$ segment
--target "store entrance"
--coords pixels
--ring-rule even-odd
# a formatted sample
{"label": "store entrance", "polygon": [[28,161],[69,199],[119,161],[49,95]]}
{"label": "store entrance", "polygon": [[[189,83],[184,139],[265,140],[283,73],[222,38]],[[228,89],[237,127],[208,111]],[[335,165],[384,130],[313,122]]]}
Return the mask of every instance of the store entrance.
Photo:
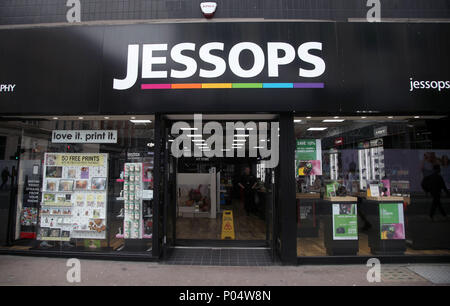
{"label": "store entrance", "polygon": [[[165,125],[167,133],[168,189],[167,232],[173,235],[172,246],[251,247],[267,247],[271,249],[273,236],[273,210],[275,198],[275,168],[266,167],[269,157],[261,150],[271,146],[270,122],[275,122],[275,116],[245,118],[245,116],[222,115],[218,116],[209,115],[203,116],[201,126],[191,116],[167,116]],[[267,126],[263,124],[264,132],[259,131],[260,122],[266,122]]]}

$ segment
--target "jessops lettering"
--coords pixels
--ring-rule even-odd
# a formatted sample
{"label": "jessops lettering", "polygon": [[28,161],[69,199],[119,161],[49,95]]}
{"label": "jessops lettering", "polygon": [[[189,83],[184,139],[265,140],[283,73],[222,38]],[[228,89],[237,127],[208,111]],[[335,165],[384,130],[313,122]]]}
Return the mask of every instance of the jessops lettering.
{"label": "jessops lettering", "polygon": [[432,81],[428,80],[424,81],[416,81],[412,79],[414,78],[410,78],[410,92],[414,91],[416,89],[431,89],[440,91],[444,89],[450,89],[450,81],[442,81],[444,80],[436,81]]}
{"label": "jessops lettering", "polygon": [[[289,43],[279,42],[268,42],[266,48],[267,56],[262,47],[252,42],[240,42],[231,47],[228,56],[228,66],[232,73],[241,78],[251,78],[260,75],[266,64],[267,58],[268,72],[268,77],[279,77],[279,67],[293,62],[297,56],[301,61],[312,65],[312,69],[299,67],[298,73],[299,77],[312,78],[319,77],[325,72],[326,64],[322,58],[309,52],[313,50],[322,50],[322,42],[305,42],[296,49]],[[168,44],[142,44],[142,52],[141,77],[145,79],[158,78],[171,78],[180,79],[192,77],[197,73],[202,78],[217,78],[223,75],[227,68],[227,63],[223,57],[213,54],[212,51],[224,51],[224,42],[213,42],[207,43],[198,48],[199,58],[204,62],[212,65],[214,69],[198,69],[198,65],[195,59],[182,53],[186,51],[197,51],[197,44],[189,42],[175,44],[170,51],[170,56],[173,61],[184,66],[184,70],[166,69],[161,65],[165,65],[167,61]],[[113,88],[117,90],[125,90],[131,88],[136,83],[138,76],[140,45],[131,43],[128,47],[127,64],[127,76],[123,79],[113,79]],[[243,68],[239,60],[240,55],[244,50],[252,53],[254,60],[252,67],[247,69]]]}
{"label": "jessops lettering", "polygon": [[0,84],[0,92],[14,92],[14,90],[16,86],[16,84]]}

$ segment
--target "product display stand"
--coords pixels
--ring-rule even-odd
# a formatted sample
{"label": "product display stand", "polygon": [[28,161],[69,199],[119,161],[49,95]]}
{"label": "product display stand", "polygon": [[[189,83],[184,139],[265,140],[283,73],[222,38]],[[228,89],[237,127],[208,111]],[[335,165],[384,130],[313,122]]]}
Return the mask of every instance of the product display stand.
{"label": "product display stand", "polygon": [[355,197],[346,196],[342,197],[337,196],[335,197],[325,197],[323,200],[324,228],[324,243],[328,255],[357,255],[359,249],[358,240],[357,211],[357,198]]}
{"label": "product display stand", "polygon": [[372,254],[377,255],[402,255],[406,250],[405,232],[403,206],[403,197],[366,197],[365,201],[363,202],[364,212],[372,226],[369,232],[369,244]]}
{"label": "product display stand", "polygon": [[152,234],[148,235],[144,234],[143,223],[144,218],[150,218],[153,216],[144,216],[145,212],[143,210],[143,163],[125,163],[124,167],[123,190],[123,198],[117,198],[124,201],[123,214],[123,233],[116,235],[116,238],[124,238],[124,246],[122,249],[129,251],[146,251],[146,245],[141,239],[152,239]]}
{"label": "product display stand", "polygon": [[318,237],[319,233],[320,224],[317,219],[317,209],[319,201],[321,201],[319,193],[296,193],[297,211],[297,237]]}
{"label": "product display stand", "polygon": [[[415,195],[412,203],[410,197],[404,197],[405,201],[408,205],[407,215],[408,220],[407,233],[407,243],[412,249],[421,250],[444,249],[448,249],[450,245],[450,223],[443,221],[434,221],[429,218],[429,213],[431,197],[424,194],[422,195]],[[443,207],[450,207],[450,199],[446,198],[442,198]],[[440,217],[439,212],[435,212],[437,217],[435,220],[439,220]]]}

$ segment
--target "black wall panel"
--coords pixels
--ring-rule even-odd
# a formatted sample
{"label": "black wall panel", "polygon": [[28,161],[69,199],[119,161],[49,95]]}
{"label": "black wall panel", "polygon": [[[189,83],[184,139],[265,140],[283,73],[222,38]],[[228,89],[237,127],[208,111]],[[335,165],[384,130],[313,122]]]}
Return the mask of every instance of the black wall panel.
{"label": "black wall panel", "polygon": [[[340,113],[345,114],[360,111],[372,111],[378,113],[450,113],[450,89],[417,89],[411,92],[410,77],[415,81],[446,81],[450,85],[450,57],[450,24],[428,23],[406,24],[394,23],[366,24],[323,22],[313,23],[275,22],[257,23],[206,23],[133,25],[119,26],[88,26],[0,30],[0,40],[8,43],[0,45],[0,84],[17,84],[14,92],[0,92],[0,114],[44,114],[48,115],[77,114],[148,114],[158,112],[266,112]],[[142,44],[167,43],[169,50],[158,55],[167,57],[167,65],[161,65],[161,69],[169,70],[180,66],[171,60],[170,49],[173,45],[183,42],[195,42],[197,51],[185,53],[196,60],[199,67],[207,68],[198,55],[198,50],[205,42],[224,42],[225,50],[217,54],[227,60],[230,48],[237,43],[247,41],[256,43],[265,51],[266,59],[264,70],[254,78],[240,78],[233,74],[228,67],[222,76],[212,79],[199,78],[198,73],[187,79],[138,79],[134,86],[126,90],[113,90],[113,78],[123,79],[126,74],[128,44],[139,44],[142,59]],[[326,62],[325,74],[315,78],[298,77],[298,68],[306,64],[297,57],[292,63],[280,67],[280,77],[268,77],[267,66],[267,42],[286,42],[297,48],[300,44],[312,41],[321,42],[324,49],[311,51]],[[238,82],[256,83],[273,82],[317,82],[326,84],[324,88],[306,89],[173,89],[141,90],[141,83],[232,83]],[[244,54],[241,59],[242,65],[251,65],[253,58]]]}
{"label": "black wall panel", "polygon": [[[367,13],[366,0],[214,0],[218,3],[218,7],[215,18],[256,18],[279,19],[304,19],[335,20],[342,21],[351,18],[364,18]],[[200,0],[81,0],[81,21],[110,20],[131,20],[164,19],[203,18],[199,6]],[[1,0],[0,5],[0,25],[15,24],[28,24],[66,22],[67,0]],[[450,18],[450,0],[382,0],[382,18]]]}

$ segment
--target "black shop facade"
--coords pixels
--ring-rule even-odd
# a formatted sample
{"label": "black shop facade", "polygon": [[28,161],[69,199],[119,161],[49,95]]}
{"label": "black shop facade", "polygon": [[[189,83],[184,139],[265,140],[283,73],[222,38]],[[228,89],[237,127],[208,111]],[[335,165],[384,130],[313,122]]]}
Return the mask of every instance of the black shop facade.
{"label": "black shop facade", "polygon": [[0,165],[2,173],[2,217],[4,221],[0,252],[6,254],[165,261],[178,251],[192,248],[262,250],[270,261],[288,264],[307,263],[359,263],[375,257],[385,262],[448,262],[450,245],[449,200],[444,196],[449,180],[448,101],[450,88],[448,26],[444,24],[408,23],[249,22],[215,23],[159,23],[120,25],[85,25],[38,28],[2,29],[0,83]]}

